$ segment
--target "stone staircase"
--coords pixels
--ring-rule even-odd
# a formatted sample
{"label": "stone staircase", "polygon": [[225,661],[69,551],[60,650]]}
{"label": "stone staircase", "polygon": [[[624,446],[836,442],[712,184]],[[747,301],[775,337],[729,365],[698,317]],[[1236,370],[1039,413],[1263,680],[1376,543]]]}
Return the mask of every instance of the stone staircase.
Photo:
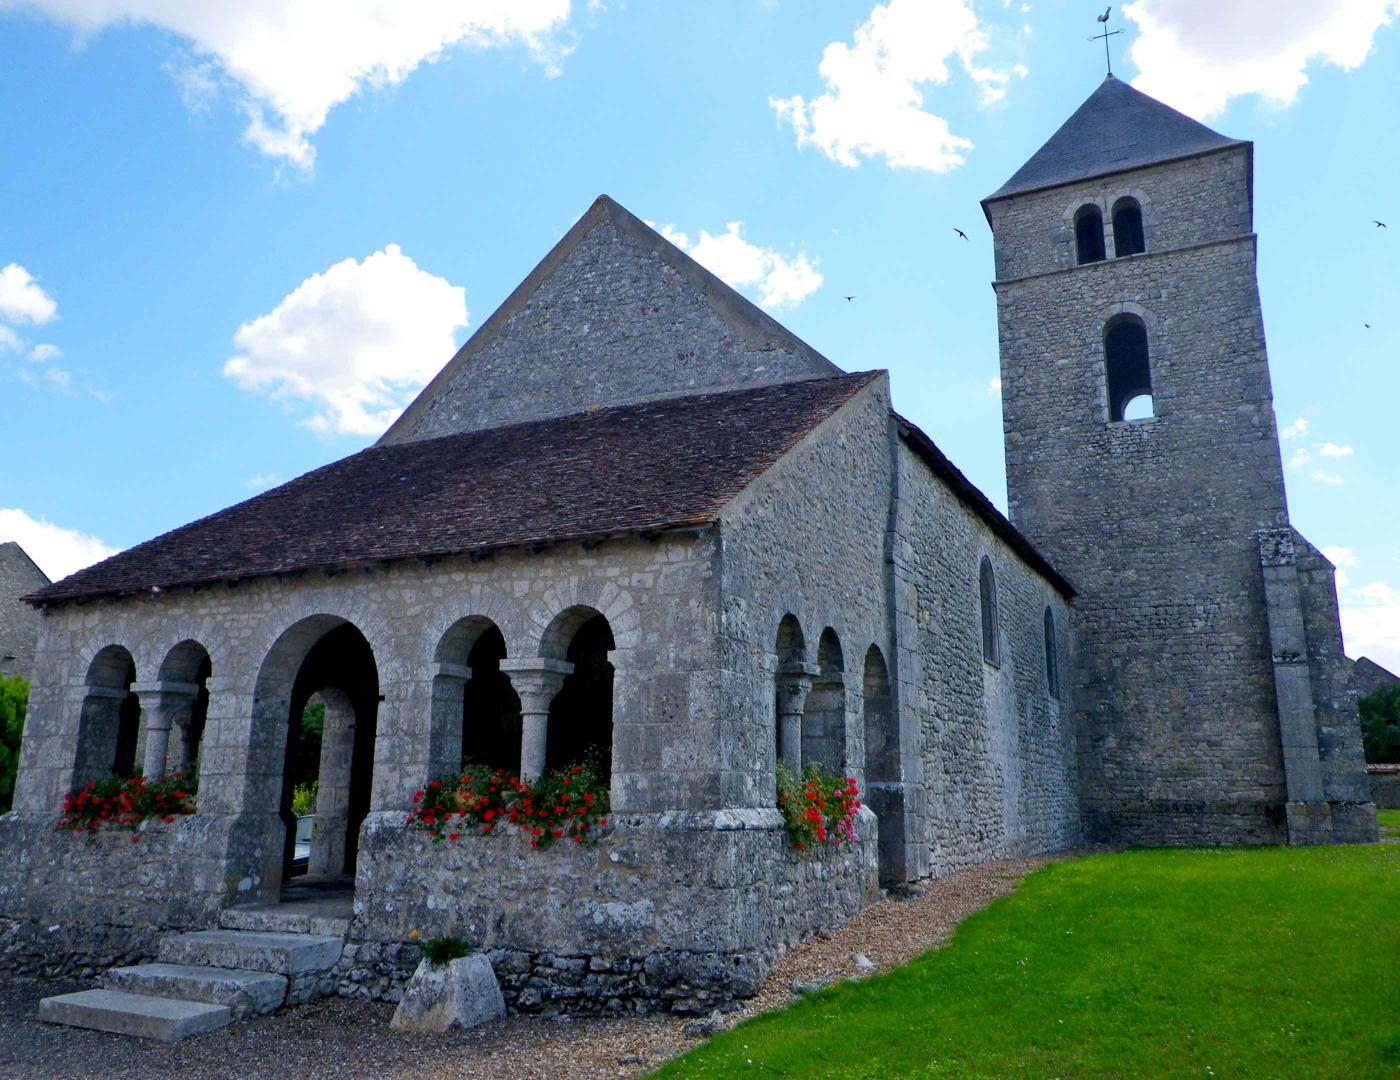
{"label": "stone staircase", "polygon": [[220,928],[173,935],[161,940],[156,962],[112,969],[102,977],[102,988],[46,998],[39,1003],[40,1020],[170,1042],[222,1028],[233,1022],[326,996],[334,991],[332,971],[341,956],[350,921],[348,906],[334,900],[235,907],[222,913]]}

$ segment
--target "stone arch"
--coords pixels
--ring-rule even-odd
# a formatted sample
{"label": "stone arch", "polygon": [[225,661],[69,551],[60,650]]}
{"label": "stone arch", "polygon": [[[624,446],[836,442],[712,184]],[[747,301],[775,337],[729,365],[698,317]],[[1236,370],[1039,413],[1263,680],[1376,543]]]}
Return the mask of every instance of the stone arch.
{"label": "stone arch", "polygon": [[788,611],[780,620],[775,636],[776,669],[775,688],[774,748],[776,757],[784,763],[794,776],[800,774],[803,762],[803,715],[817,667],[807,662],[805,637],[798,617]]}
{"label": "stone arch", "polygon": [[212,662],[207,648],[194,638],[187,638],[170,649],[159,666],[156,686],[142,692],[143,702],[148,692],[152,700],[145,710],[147,717],[145,736],[145,774],[152,778],[170,772],[188,775],[198,772],[200,755],[209,707],[208,681],[212,673]]}
{"label": "stone arch", "polygon": [[579,618],[579,613],[590,612],[604,616],[608,622],[617,653],[627,654],[640,644],[640,617],[636,603],[629,592],[609,580],[581,579],[558,584],[547,590],[532,607],[529,615],[537,656],[562,661],[573,635],[584,620]]}
{"label": "stone arch", "polygon": [[816,667],[802,717],[802,764],[816,763],[839,776],[847,772],[845,666],[843,651],[836,631],[830,626],[823,629],[818,642]]}
{"label": "stone arch", "polygon": [[606,614],[588,605],[574,605],[557,614],[542,635],[540,656],[564,664],[564,678],[549,704],[545,748],[545,768],[563,768],[590,758],[595,761],[605,782],[611,778],[614,718],[613,711],[615,669],[608,655],[618,646]]}
{"label": "stone arch", "polygon": [[97,651],[89,664],[85,677],[85,689],[80,710],[74,776],[75,786],[112,776],[128,777],[134,774],[140,728],[140,703],[132,688],[136,680],[136,665],[131,653],[124,645],[108,644]]}
{"label": "stone arch", "polygon": [[438,772],[454,772],[469,762],[518,774],[521,763],[522,716],[520,699],[501,663],[509,655],[504,635],[497,623],[484,615],[475,614],[458,620],[445,632],[434,653],[437,669],[433,682],[433,760]]}
{"label": "stone arch", "polygon": [[863,721],[865,748],[865,799],[877,816],[880,881],[887,885],[903,879],[903,787],[898,722],[887,665],[878,646],[872,644],[866,652],[863,668],[862,689]]}
{"label": "stone arch", "polygon": [[356,863],[359,827],[369,809],[379,694],[379,670],[372,645],[356,624],[341,616],[323,613],[304,616],[281,632],[264,657],[255,684],[247,774],[264,782],[250,784],[244,810],[276,814],[283,826],[281,881],[294,871],[296,819],[291,810],[293,789],[300,778],[294,754],[305,705],[319,694],[328,706],[314,773],[319,785],[326,787],[324,799],[318,791],[317,816],[326,818],[313,829],[310,865],[329,875],[352,874]]}
{"label": "stone arch", "polygon": [[982,653],[984,661],[998,667],[1001,660],[1000,652],[999,613],[995,573],[989,558],[985,555],[980,559],[978,582]]}

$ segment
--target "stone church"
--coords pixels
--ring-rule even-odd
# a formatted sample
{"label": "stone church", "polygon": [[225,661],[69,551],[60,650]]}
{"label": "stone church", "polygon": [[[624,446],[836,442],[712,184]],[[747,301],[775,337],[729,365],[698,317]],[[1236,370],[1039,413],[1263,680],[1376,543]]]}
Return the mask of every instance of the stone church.
{"label": "stone church", "polygon": [[[146,959],[239,968],[249,933],[338,939],[316,966],[286,960],[286,1001],[326,992],[393,997],[416,955],[409,934],[463,934],[486,950],[518,1009],[693,1009],[756,990],[777,952],[861,909],[886,885],[1076,843],[1261,844],[1368,841],[1376,837],[1329,562],[1289,524],[1255,270],[1251,144],[1220,135],[1110,77],[983,207],[994,236],[1009,520],[893,404],[886,371],[844,372],[608,198],[601,197],[373,446],[32,593],[43,619],[14,812],[0,819],[0,962],[12,968],[78,969]],[[415,791],[471,758],[534,776],[591,748],[602,754],[613,810],[597,845],[533,850],[518,837],[473,835],[439,846],[405,823]],[[134,769],[198,769],[197,813],[148,822],[139,837],[54,830],[65,792]],[[817,762],[856,780],[865,800],[854,845],[791,851],[775,801],[775,764]],[[307,914],[288,898],[293,849],[288,735],[313,697],[327,704],[310,877],[344,883],[339,916]]]}

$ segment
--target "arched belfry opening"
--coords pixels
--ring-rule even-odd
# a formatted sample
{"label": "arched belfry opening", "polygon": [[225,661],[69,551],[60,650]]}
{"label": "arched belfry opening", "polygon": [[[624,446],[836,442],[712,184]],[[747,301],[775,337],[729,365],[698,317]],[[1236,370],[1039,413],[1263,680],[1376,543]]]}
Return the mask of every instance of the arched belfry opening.
{"label": "arched belfry opening", "polygon": [[78,785],[110,777],[130,777],[135,773],[140,726],[141,706],[132,686],[136,679],[136,667],[130,651],[119,645],[107,645],[90,662],[85,681],[86,688],[80,716],[77,755],[75,763],[75,781]]}
{"label": "arched belfry opening", "polygon": [[1137,200],[1131,197],[1123,197],[1115,202],[1112,211],[1115,257],[1121,257],[1143,253],[1145,249],[1145,239],[1141,207]]}
{"label": "arched belfry opening", "polygon": [[551,631],[546,634],[546,651],[563,649],[562,659],[572,667],[549,706],[545,760],[546,769],[561,768],[590,759],[597,763],[601,779],[610,783],[612,758],[614,668],[608,654],[616,647],[611,627],[606,617],[592,608],[573,608],[557,618]]}
{"label": "arched belfry opening", "polygon": [[1109,420],[1113,422],[1147,419],[1154,415],[1153,393],[1147,331],[1144,321],[1135,315],[1122,314],[1109,321],[1104,334],[1104,348]]}
{"label": "arched belfry opening", "polygon": [[[268,736],[281,727],[281,782],[277,812],[284,826],[282,882],[304,874],[320,880],[353,876],[357,858],[358,834],[370,806],[379,693],[378,671],[372,649],[359,628],[335,616],[311,616],[283,633],[265,660],[257,684],[254,719],[266,722]],[[303,852],[297,856],[298,810],[304,810],[308,790],[315,793],[309,831],[302,825]]]}
{"label": "arched belfry opening", "polygon": [[1106,255],[1103,219],[1099,206],[1093,204],[1086,204],[1076,212],[1074,220],[1077,262],[1081,265],[1105,260]]}

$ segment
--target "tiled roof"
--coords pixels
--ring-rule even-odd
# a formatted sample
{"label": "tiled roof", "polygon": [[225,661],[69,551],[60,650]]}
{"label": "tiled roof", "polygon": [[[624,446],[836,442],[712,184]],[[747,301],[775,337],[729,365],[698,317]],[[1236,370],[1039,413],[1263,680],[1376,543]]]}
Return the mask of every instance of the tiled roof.
{"label": "tiled roof", "polygon": [[984,204],[1006,197],[1156,164],[1227,147],[1250,145],[1220,134],[1110,75],[1059,129],[1000,189],[983,200]]}
{"label": "tiled roof", "polygon": [[726,503],[879,375],[865,373],[667,399],[427,440],[371,447],[218,513],[145,542],[34,593],[27,600],[43,603],[418,557],[444,556],[705,524],[715,520]]}

